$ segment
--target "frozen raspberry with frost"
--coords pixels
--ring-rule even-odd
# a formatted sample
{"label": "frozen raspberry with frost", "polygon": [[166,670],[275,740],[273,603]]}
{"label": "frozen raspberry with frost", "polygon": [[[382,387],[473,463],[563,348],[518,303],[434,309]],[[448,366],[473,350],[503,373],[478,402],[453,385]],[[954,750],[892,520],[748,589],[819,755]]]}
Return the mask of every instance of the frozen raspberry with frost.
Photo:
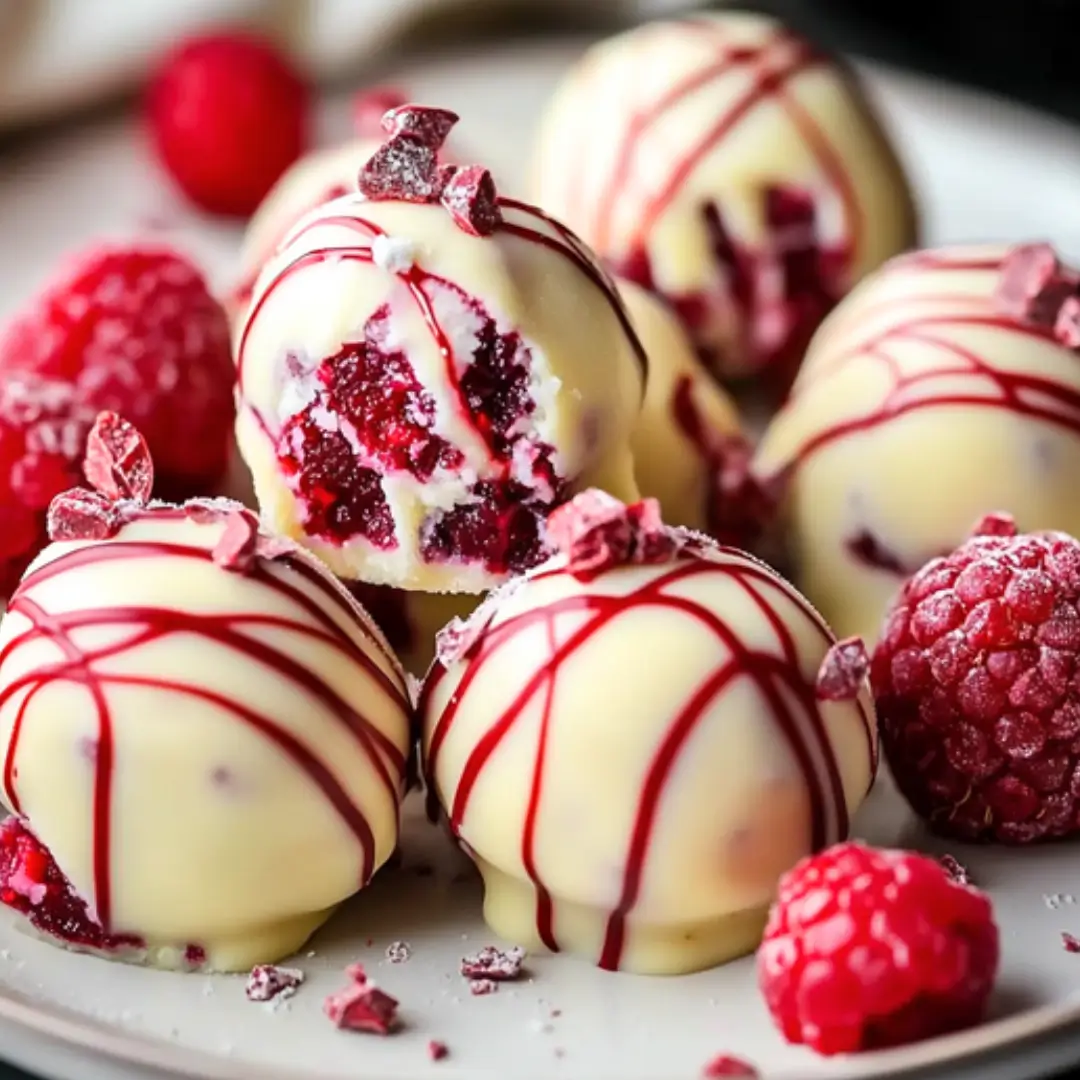
{"label": "frozen raspberry with frost", "polygon": [[157,495],[178,499],[203,492],[221,478],[228,465],[234,415],[233,388],[235,379],[227,316],[197,268],[180,254],[163,245],[101,245],[72,258],[50,285],[0,333],[0,378],[9,379],[18,371],[69,384],[72,393],[94,413],[107,410],[121,415],[144,433],[153,455],[158,479]]}
{"label": "frozen raspberry with frost", "polygon": [[995,841],[1016,844],[1071,835],[1080,825],[1080,541],[1061,533],[1019,535],[1008,517],[995,514],[977,527],[975,534],[950,555],[932,560],[905,583],[887,616],[871,667],[883,748],[901,792],[936,832],[970,841]]}
{"label": "frozen raspberry with frost", "polygon": [[846,842],[803,860],[781,880],[757,958],[759,983],[774,1021],[789,1042],[804,1043],[821,1054],[847,1053],[899,1045],[965,1028],[980,1021],[995,978],[999,954],[998,932],[989,900],[977,890],[955,882],[936,860],[910,852],[877,850]]}
{"label": "frozen raspberry with frost", "polygon": [[282,173],[302,154],[308,145],[311,109],[310,92],[302,76],[275,46],[255,36],[236,32],[207,34],[183,41],[162,61],[148,91],[147,110],[151,138],[158,155],[177,184],[196,205],[212,213],[246,216],[253,212]]}
{"label": "frozen raspberry with frost", "polygon": [[47,542],[47,511],[54,496],[81,483],[83,451],[95,414],[72,385],[22,374],[0,375],[0,595],[9,595],[34,556]]}

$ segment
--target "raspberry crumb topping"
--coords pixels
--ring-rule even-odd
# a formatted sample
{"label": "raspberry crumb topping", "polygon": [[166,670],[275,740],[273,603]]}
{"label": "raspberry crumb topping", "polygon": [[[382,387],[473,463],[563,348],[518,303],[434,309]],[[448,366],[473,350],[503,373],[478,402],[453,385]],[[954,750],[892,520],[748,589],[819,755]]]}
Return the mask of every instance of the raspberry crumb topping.
{"label": "raspberry crumb topping", "polygon": [[939,863],[953,881],[959,884],[966,885],[972,884],[969,872],[966,867],[962,864],[953,856],[949,854],[945,854],[938,859]]}
{"label": "raspberry crumb topping", "polygon": [[490,978],[483,978],[481,979],[473,979],[468,982],[470,993],[474,996],[485,996],[497,992],[498,988],[498,983],[494,980]]}
{"label": "raspberry crumb topping", "polygon": [[288,58],[269,42],[249,34],[232,32],[202,35],[184,41],[164,59],[148,91],[147,111],[151,137],[158,155],[182,191],[198,206],[213,213],[241,216],[251,215],[279,177],[306,150],[310,132],[310,92],[304,80]]}
{"label": "raspberry crumb topping", "polygon": [[740,1077],[756,1078],[760,1075],[757,1070],[747,1062],[737,1057],[727,1054],[721,1054],[709,1061],[702,1070],[702,1076],[707,1078]]}
{"label": "raspberry crumb topping", "polygon": [[439,1061],[449,1057],[449,1048],[445,1043],[438,1040],[431,1040],[428,1044],[428,1057],[433,1061]]}
{"label": "raspberry crumb topping", "polygon": [[1062,932],[1062,942],[1064,950],[1071,953],[1080,953],[1080,939],[1067,932]]}
{"label": "raspberry crumb topping", "polygon": [[569,571],[587,576],[617,565],[663,563],[671,561],[685,545],[684,538],[677,532],[664,526],[660,516],[659,503],[654,499],[646,499],[628,506],[599,489],[589,489],[553,510],[548,518],[547,539],[552,546],[567,557]]}
{"label": "raspberry crumb topping", "polygon": [[817,697],[827,701],[848,701],[856,699],[865,685],[870,668],[870,658],[861,638],[853,637],[834,643],[828,651],[819,670],[816,685]]}
{"label": "raspberry crumb topping", "polygon": [[212,553],[214,562],[225,569],[243,573],[250,569],[256,558],[259,535],[257,519],[253,512],[245,508],[238,508],[225,513],[225,527]]}
{"label": "raspberry crumb topping", "polygon": [[145,948],[145,942],[136,935],[107,933],[90,911],[85,901],[76,893],[48,850],[18,818],[10,817],[0,823],[0,902],[26,916],[36,929],[76,949],[100,952],[139,952]]}
{"label": "raspberry crumb topping", "polygon": [[846,1053],[900,1045],[974,1025],[982,1018],[997,969],[999,954],[998,932],[988,898],[973,888],[955,883],[936,860],[909,852],[876,850],[847,842],[804,860],[782,878],[757,958],[759,982],[774,1021],[789,1042],[806,1044],[821,1054]]}
{"label": "raspberry crumb topping", "polygon": [[460,973],[467,978],[477,980],[513,981],[520,976],[526,953],[523,948],[516,946],[506,950],[502,950],[494,946],[485,946],[476,953],[461,959]]}
{"label": "raspberry crumb topping", "polygon": [[228,465],[234,418],[233,390],[235,377],[227,315],[196,267],[177,252],[164,245],[106,245],[78,254],[26,310],[9,323],[0,336],[0,369],[5,381],[19,373],[68,384],[70,398],[79,400],[90,415],[109,410],[125,417],[143,433],[156,462],[158,495],[177,500],[204,492],[221,478]]}
{"label": "raspberry crumb topping", "polygon": [[1069,348],[1080,348],[1080,322],[1080,275],[1062,265],[1051,245],[1044,242],[1014,246],[1003,261],[995,299],[1001,311],[1013,318],[1049,330],[1060,343]]}
{"label": "raspberry crumb topping", "polygon": [[305,976],[303,970],[272,965],[257,965],[251,971],[248,978],[245,991],[247,999],[254,1002],[264,1002],[291,997],[304,982]]}
{"label": "raspberry crumb topping", "polygon": [[397,1025],[397,1000],[379,989],[368,980],[361,964],[353,964],[346,969],[346,975],[352,980],[348,986],[328,996],[324,1002],[324,1012],[337,1028],[385,1035],[391,1033]]}
{"label": "raspberry crumb topping", "polygon": [[1017,535],[1011,519],[999,514],[981,522],[976,534],[947,557],[932,560],[904,584],[888,615],[871,666],[883,748],[899,787],[914,809],[939,833],[964,839],[1018,843],[1071,835],[1080,824],[1080,542],[1062,533]]}
{"label": "raspberry crumb topping", "polygon": [[149,500],[153,486],[153,463],[145,440],[133,425],[113,413],[102,413],[98,417],[89,435],[84,463],[84,472],[92,487],[110,500],[131,500],[142,503]]}
{"label": "raspberry crumb topping", "polygon": [[386,948],[386,958],[390,963],[397,964],[403,963],[408,961],[412,955],[411,948],[406,942],[400,941],[396,941]]}

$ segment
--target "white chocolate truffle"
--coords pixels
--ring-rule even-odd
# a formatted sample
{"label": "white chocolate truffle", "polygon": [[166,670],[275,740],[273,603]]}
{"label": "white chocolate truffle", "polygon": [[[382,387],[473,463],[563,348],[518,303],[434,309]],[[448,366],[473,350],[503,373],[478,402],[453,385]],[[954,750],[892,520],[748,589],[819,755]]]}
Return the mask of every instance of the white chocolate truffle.
{"label": "white chocolate truffle", "polygon": [[396,847],[410,737],[410,705],[403,672],[371,622],[325,569],[301,549],[254,554],[246,570],[226,569],[215,560],[236,512],[130,507],[113,537],[51,544],[30,567],[0,627],[0,751],[3,763],[2,801],[15,815],[0,828],[0,893],[52,941],[111,957],[177,968],[231,971],[289,956],[348,897],[362,887]]}
{"label": "white chocolate truffle", "polygon": [[308,153],[295,162],[278,180],[259,206],[247,225],[241,250],[239,280],[231,298],[233,317],[242,315],[259,272],[294,225],[311,210],[355,190],[357,177],[362,167],[381,143],[381,139],[375,135],[353,139],[344,144]]}
{"label": "white chocolate truffle", "polygon": [[856,82],[845,68],[770,17],[727,12],[645,25],[592,47],[559,88],[543,122],[536,152],[534,193],[538,202],[578,232],[616,271],[666,296],[685,321],[701,350],[721,375],[739,378],[754,376],[781,387],[791,378],[815,325],[856,280],[914,242],[914,211],[904,173]]}
{"label": "white chocolate truffle", "polygon": [[[841,693],[822,689],[835,638],[809,604],[777,574],[747,555],[660,527],[653,502],[608,513],[608,497],[588,491],[552,516],[551,534],[560,536],[559,515],[580,510],[594,520],[558,556],[492,597],[469,623],[446,634],[420,700],[426,778],[454,833],[484,875],[486,921],[505,940],[579,954],[606,968],[648,973],[688,973],[745,954],[757,945],[778,877],[803,855],[842,839],[872,780],[876,752],[874,716],[861,645],[855,675]],[[617,530],[636,514],[637,524],[626,534]]]}
{"label": "white chocolate truffle", "polygon": [[754,466],[760,475],[789,476],[786,514],[797,581],[839,634],[859,634],[870,643],[877,638],[886,607],[902,581],[930,559],[953,550],[986,512],[1010,512],[1022,531],[1053,529],[1080,535],[1080,502],[1074,496],[1080,467],[1080,361],[1049,332],[1007,312],[997,300],[1006,248],[980,246],[920,252],[896,259],[863,284],[837,308],[816,335],[790,400],[768,428]]}
{"label": "white chocolate truffle", "polygon": [[722,499],[719,476],[726,443],[742,438],[740,422],[735,405],[704,368],[676,316],[660,299],[629,281],[619,281],[619,289],[648,358],[648,371],[644,401],[634,430],[632,444],[636,481],[642,496],[658,499],[665,522],[713,535],[724,531]]}
{"label": "white chocolate truffle", "polygon": [[[307,545],[343,578],[436,592],[481,592],[543,558],[542,519],[570,492],[595,483],[623,497],[636,495],[629,439],[642,396],[644,355],[611,279],[574,235],[533,207],[495,195],[488,174],[473,166],[456,172],[475,181],[486,203],[480,227],[461,218],[475,209],[454,181],[432,196],[446,181],[401,164],[395,134],[367,167],[376,173],[384,159],[405,172],[391,181],[415,185],[407,200],[386,193],[346,196],[315,211],[299,223],[260,277],[238,341],[238,446],[252,471],[262,515],[274,529]],[[430,156],[434,149],[413,141],[408,146]]]}

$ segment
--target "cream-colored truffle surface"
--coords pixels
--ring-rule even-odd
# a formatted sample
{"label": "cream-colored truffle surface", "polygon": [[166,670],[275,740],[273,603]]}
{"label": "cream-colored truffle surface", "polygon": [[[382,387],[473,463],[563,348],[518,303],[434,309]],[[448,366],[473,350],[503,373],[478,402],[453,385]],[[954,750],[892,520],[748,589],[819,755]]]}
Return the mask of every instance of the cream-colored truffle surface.
{"label": "cream-colored truffle surface", "polygon": [[866,684],[855,702],[820,702],[814,696],[815,677],[833,637],[796,590],[760,563],[726,548],[707,557],[685,556],[667,565],[615,568],[583,581],[555,561],[535,571],[497,600],[493,617],[467,658],[433,668],[421,705],[425,767],[454,830],[484,876],[486,920],[507,940],[579,954],[605,967],[647,973],[675,973],[703,969],[754,949],[779,875],[814,847],[841,839],[871,780],[874,732],[873,707]]}
{"label": "cream-colored truffle surface", "polygon": [[[471,483],[506,476],[507,463],[496,460],[466,406],[458,383],[477,347],[477,303],[494,320],[500,333],[515,333],[529,353],[530,394],[536,406],[514,433],[518,443],[512,468],[526,464],[530,446],[542,443],[554,449],[553,465],[572,489],[595,485],[625,499],[636,496],[630,448],[631,429],[640,406],[643,374],[634,338],[613,284],[589,252],[555,223],[529,206],[504,201],[502,226],[489,238],[468,234],[438,205],[366,200],[347,195],[304,218],[262,272],[238,342],[239,388],[238,445],[253,474],[261,512],[273,529],[300,540],[343,577],[430,591],[481,592],[502,579],[480,562],[427,562],[421,555],[421,528],[431,516],[468,500]],[[393,519],[395,546],[387,550],[358,535],[343,542],[307,531],[305,509],[279,465],[276,449],[284,423],[318,394],[311,374],[320,363],[363,335],[364,324],[378,311],[389,311],[389,333],[434,405],[433,432],[462,452],[463,464],[420,479],[404,469],[385,471],[380,484]],[[324,422],[337,426],[342,418],[330,415]],[[356,461],[367,464],[361,447]]]}
{"label": "cream-colored truffle surface", "polygon": [[771,246],[784,239],[766,235],[765,189],[791,187],[814,198],[819,243],[843,255],[849,285],[914,241],[914,214],[906,177],[851,74],[770,17],[725,12],[642,26],[593,46],[564,81],[545,114],[534,156],[534,195],[539,203],[564,220],[614,266],[639,265],[647,256],[655,289],[671,297],[705,298],[711,312],[706,324],[697,328],[702,344],[718,349],[723,373],[743,376],[756,362],[744,346],[748,334],[765,350],[783,329],[775,315],[781,300],[776,273],[762,273],[752,326],[747,326],[702,215],[706,205],[716,204],[729,238],[767,262]]}
{"label": "cream-colored truffle surface", "polygon": [[734,402],[715,382],[700,362],[689,338],[672,311],[660,299],[631,282],[621,280],[617,283],[649,360],[645,399],[634,430],[632,443],[636,481],[642,495],[659,500],[665,522],[710,533],[719,451],[725,437],[740,434],[740,421]]}
{"label": "cream-colored truffle surface", "polygon": [[366,618],[323,569],[302,552],[271,561],[260,559],[253,573],[227,572],[209,557],[223,525],[197,524],[178,511],[154,511],[125,526],[109,541],[54,543],[31,566],[0,628],[0,750],[10,766],[2,792],[4,805],[24,817],[93,914],[111,934],[135,934],[146,942],[145,962],[182,967],[187,945],[205,949],[207,970],[240,970],[289,955],[388,858],[396,844],[410,725],[404,674]]}
{"label": "cream-colored truffle surface", "polygon": [[1073,494],[1080,465],[1080,365],[1076,354],[1055,343],[1047,333],[1002,314],[994,300],[1005,248],[981,246],[922,252],[895,260],[855,291],[826,321],[813,342],[791,400],[772,422],[760,448],[756,466],[764,474],[790,470],[787,518],[800,585],[840,634],[860,634],[870,643],[878,636],[884,611],[905,576],[959,544],[982,515],[999,510],[1013,514],[1022,530],[1060,529],[1075,535],[1080,529],[1080,503]]}

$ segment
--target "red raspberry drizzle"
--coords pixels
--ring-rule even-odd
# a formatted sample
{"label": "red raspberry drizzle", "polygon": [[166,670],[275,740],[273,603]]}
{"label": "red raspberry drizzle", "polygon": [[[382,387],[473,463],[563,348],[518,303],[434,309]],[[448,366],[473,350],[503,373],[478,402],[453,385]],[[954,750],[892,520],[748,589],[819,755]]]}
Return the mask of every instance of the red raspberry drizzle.
{"label": "red raspberry drizzle", "polygon": [[[39,586],[111,560],[158,562],[163,573],[178,560],[213,561],[212,552],[200,546],[176,542],[126,541],[121,534],[114,541],[83,547],[63,555],[25,577],[7,609],[30,624],[0,649],[0,668],[22,648],[47,639],[65,659],[49,666],[39,666],[5,684],[0,692],[0,709],[20,696],[3,768],[3,797],[14,813],[21,814],[18,786],[18,753],[27,711],[38,691],[59,679],[83,685],[92,698],[97,716],[92,807],[93,908],[101,929],[111,935],[112,798],[115,751],[113,717],[107,693],[112,686],[141,686],[209,702],[263,735],[302,770],[331,803],[357,841],[362,853],[361,883],[374,873],[375,843],[370,823],[336,778],[331,767],[282,726],[238,700],[199,684],[196,672],[187,682],[104,669],[104,665],[128,652],[176,636],[195,635],[271,669],[329,709],[368,753],[379,783],[396,799],[403,789],[405,755],[393,742],[299,661],[250,631],[276,628],[308,637],[346,653],[369,674],[382,691],[408,711],[406,688],[353,645],[333,616],[301,585],[305,585],[371,635],[343,594],[306,560],[285,554],[275,564],[288,567],[288,576],[273,572],[266,562],[257,562],[248,569],[249,579],[259,582],[278,604],[291,603],[297,614],[201,613],[153,607],[91,609],[51,614],[33,597]],[[125,521],[184,519],[183,507],[129,512]],[[108,628],[107,640],[93,648],[78,644],[93,627]],[[123,626],[131,631],[118,640],[115,631]]]}
{"label": "red raspberry drizzle", "polygon": [[[618,903],[609,916],[598,966],[617,970],[625,943],[626,923],[638,899],[655,821],[680,754],[701,719],[729,684],[740,678],[751,679],[768,705],[805,777],[810,806],[812,850],[818,851],[848,834],[848,812],[837,763],[823,723],[813,684],[800,677],[796,640],[767,594],[770,590],[799,611],[823,642],[831,645],[834,639],[825,624],[790,586],[764,566],[726,550],[712,559],[680,558],[658,576],[625,596],[577,594],[525,612],[485,631],[470,656],[469,664],[431,734],[426,763],[428,799],[433,800],[440,753],[472,686],[486,665],[500,663],[502,650],[519,635],[541,625],[545,629],[550,651],[531,673],[516,673],[521,688],[507,710],[496,718],[466,760],[449,811],[449,825],[455,836],[461,833],[471,795],[489,762],[539,695],[542,701],[535,760],[522,839],[522,862],[537,894],[537,934],[548,949],[559,951],[552,901],[536,863],[535,834],[543,796],[549,729],[560,674],[578,652],[624,613],[645,606],[679,613],[705,626],[717,638],[721,653],[729,655],[675,714],[645,779],[630,838]],[[712,574],[732,576],[768,621],[780,646],[780,656],[747,648],[736,633],[713,612],[668,587]],[[436,660],[423,689],[418,713],[423,716],[449,669]],[[567,636],[558,625],[560,617],[582,612],[588,613],[584,624]],[[870,716],[860,707],[873,774],[876,763]],[[541,570],[530,579],[537,582],[565,571]]]}
{"label": "red raspberry drizzle", "polygon": [[[515,428],[536,409],[529,390],[532,360],[529,349],[515,331],[500,332],[480,300],[415,264],[395,272],[419,311],[444,360],[447,381],[456,393],[458,412],[487,447],[495,476],[478,479],[458,506],[432,512],[421,526],[421,551],[429,562],[462,559],[484,563],[497,573],[522,571],[544,558],[541,524],[551,506],[564,495],[565,482],[551,464],[553,448],[516,437]],[[437,469],[458,470],[465,461],[457,449],[430,430],[435,405],[402,352],[386,352],[388,310],[385,306],[374,313],[364,330],[364,346],[350,345],[320,363],[316,378],[330,392],[325,404],[354,427],[369,458],[360,466],[344,434],[321,429],[306,409],[288,421],[276,437],[268,419],[256,413],[256,419],[275,445],[284,471],[304,498],[308,532],[343,543],[359,535],[384,550],[397,547],[392,518],[379,481],[382,474],[405,471],[425,482]],[[501,197],[498,207],[538,220],[554,230],[554,237],[519,221],[499,220],[496,231],[545,247],[570,261],[605,297],[645,371],[645,354],[610,279],[594,264],[588,251],[571,232],[529,205]],[[351,246],[317,249],[300,255],[269,280],[247,317],[238,348],[238,376],[242,395],[248,337],[263,307],[294,274],[328,259],[373,264],[372,241],[387,234],[375,223],[345,212],[312,222],[293,239],[327,225],[355,232],[364,241]],[[474,357],[458,357],[437,311],[437,300],[451,300],[480,320]],[[528,450],[528,476],[523,476],[517,448]]]}
{"label": "red raspberry drizzle", "polygon": [[[703,226],[708,232],[717,264],[727,279],[726,289],[667,297],[692,329],[704,334],[715,311],[733,303],[745,319],[753,368],[775,371],[779,390],[789,381],[814,328],[846,290],[851,256],[861,248],[866,217],[841,154],[787,86],[799,74],[837,62],[784,28],[760,45],[730,44],[721,28],[707,20],[685,19],[680,22],[698,39],[711,35],[716,41],[716,56],[702,68],[691,71],[655,101],[637,110],[630,118],[607,179],[593,202],[593,214],[587,233],[603,255],[615,253],[613,228],[621,201],[641,189],[635,170],[643,139],[688,99],[730,77],[733,70],[746,69],[748,83],[681,159],[673,159],[665,182],[643,203],[636,230],[615,262],[620,273],[656,291],[648,250],[651,235],[698,165],[731,135],[766,101],[786,113],[842,207],[847,238],[836,248],[826,248],[814,237],[815,201],[812,194],[767,183],[761,188],[773,249],[757,251],[736,243],[725,228],[719,205],[708,201],[702,206]],[[563,204],[573,208],[566,216],[576,223],[588,218],[583,202],[590,188],[573,168],[567,169]],[[778,262],[785,280],[784,296],[770,302],[763,293],[764,278]],[[592,130],[583,123],[581,151],[568,160],[590,161],[587,142]],[[803,237],[792,246],[782,233],[793,224],[803,226]],[[783,323],[782,335],[766,328]]]}

